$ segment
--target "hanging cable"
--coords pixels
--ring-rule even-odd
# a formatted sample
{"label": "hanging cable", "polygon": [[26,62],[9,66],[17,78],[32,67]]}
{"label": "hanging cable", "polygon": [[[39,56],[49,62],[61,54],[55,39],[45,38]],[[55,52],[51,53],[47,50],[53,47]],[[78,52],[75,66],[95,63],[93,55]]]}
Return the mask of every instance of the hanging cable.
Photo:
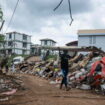
{"label": "hanging cable", "polygon": [[70,0],[68,0],[69,8],[70,16],[71,20],[70,25],[71,26],[73,21],[71,9],[71,5]]}
{"label": "hanging cable", "polygon": [[54,8],[54,11],[59,8],[60,5],[62,4],[63,0],[61,0],[59,4]]}
{"label": "hanging cable", "polygon": [[14,15],[16,11],[18,4],[19,4],[19,0],[17,0],[15,7],[13,11],[13,13],[11,17],[8,25],[5,32],[6,33],[12,21]]}
{"label": "hanging cable", "polygon": [[[70,27],[72,25],[73,19],[71,9],[71,5],[70,0],[68,0],[69,7],[70,19],[71,17]],[[54,12],[55,11],[59,8],[63,1],[64,0],[61,0],[59,4],[54,8]]]}

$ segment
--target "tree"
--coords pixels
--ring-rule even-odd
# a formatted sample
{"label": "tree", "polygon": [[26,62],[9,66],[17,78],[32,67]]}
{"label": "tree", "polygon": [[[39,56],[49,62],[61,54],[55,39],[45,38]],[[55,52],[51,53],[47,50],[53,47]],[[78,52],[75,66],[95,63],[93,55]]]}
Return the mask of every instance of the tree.
{"label": "tree", "polygon": [[[5,39],[4,35],[0,34],[0,51],[3,47],[4,53],[5,55]],[[3,13],[1,7],[0,8],[0,33],[2,29],[4,24],[3,15]]]}
{"label": "tree", "polygon": [[0,8],[0,32],[2,29],[5,21],[3,19],[3,13],[1,7]]}
{"label": "tree", "polygon": [[0,22],[3,21],[3,13],[1,7],[0,8]]}
{"label": "tree", "polygon": [[4,41],[4,35],[0,34],[0,43]]}
{"label": "tree", "polygon": [[0,47],[4,42],[4,35],[0,34]]}
{"label": "tree", "polygon": [[1,53],[2,48],[4,52],[2,53],[6,54],[5,53],[4,49],[5,51],[5,39],[4,35],[0,34],[0,55]]}
{"label": "tree", "polygon": [[[1,7],[0,8],[0,32],[4,23],[3,17],[3,13]],[[0,34],[0,46],[1,44],[2,43],[4,42],[4,35]]]}

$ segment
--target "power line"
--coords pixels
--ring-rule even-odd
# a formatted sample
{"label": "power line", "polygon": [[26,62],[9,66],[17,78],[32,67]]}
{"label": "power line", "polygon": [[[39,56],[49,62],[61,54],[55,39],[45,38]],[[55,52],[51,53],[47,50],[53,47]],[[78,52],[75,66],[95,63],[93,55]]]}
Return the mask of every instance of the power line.
{"label": "power line", "polygon": [[[70,19],[71,17],[70,27],[72,25],[73,19],[71,9],[71,5],[70,0],[68,0],[69,7]],[[59,4],[54,8],[54,12],[55,11],[59,8],[63,1],[64,0],[61,0]]]}
{"label": "power line", "polygon": [[70,16],[71,20],[70,25],[71,26],[73,21],[71,9],[71,5],[70,0],[68,0],[69,8]]}
{"label": "power line", "polygon": [[5,32],[6,33],[12,21],[14,15],[16,11],[18,4],[19,4],[19,0],[17,0],[15,7],[13,11],[13,13],[11,17],[8,25]]}
{"label": "power line", "polygon": [[59,8],[60,5],[62,4],[63,0],[61,0],[59,4],[54,8],[54,11]]}

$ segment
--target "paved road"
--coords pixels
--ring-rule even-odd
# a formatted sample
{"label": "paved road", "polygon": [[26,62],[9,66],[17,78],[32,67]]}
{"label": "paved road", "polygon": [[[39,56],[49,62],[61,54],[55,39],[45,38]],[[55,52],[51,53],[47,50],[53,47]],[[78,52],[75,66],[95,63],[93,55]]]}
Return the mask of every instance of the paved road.
{"label": "paved road", "polygon": [[[21,91],[17,93],[13,99],[4,105],[105,105],[105,96],[101,96],[94,94],[93,94],[90,92],[81,90],[73,89],[69,90],[71,91],[60,90],[54,85],[50,85],[48,81],[38,77],[27,75],[23,75],[22,77],[26,87],[26,90]],[[1,105],[2,105],[4,104],[0,104]]]}

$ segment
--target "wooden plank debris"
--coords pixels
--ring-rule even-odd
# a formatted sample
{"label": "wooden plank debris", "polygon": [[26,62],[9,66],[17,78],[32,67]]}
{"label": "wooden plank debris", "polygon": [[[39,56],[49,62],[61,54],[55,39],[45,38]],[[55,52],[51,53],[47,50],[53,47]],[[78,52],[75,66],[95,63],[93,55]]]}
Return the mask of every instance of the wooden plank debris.
{"label": "wooden plank debris", "polygon": [[46,49],[51,50],[57,50],[55,51],[60,50],[66,50],[74,52],[98,52],[103,55],[105,55],[105,52],[102,50],[94,46],[84,47],[83,45],[83,47],[69,46],[63,46],[51,47],[45,46],[41,46],[37,48],[48,50]]}

